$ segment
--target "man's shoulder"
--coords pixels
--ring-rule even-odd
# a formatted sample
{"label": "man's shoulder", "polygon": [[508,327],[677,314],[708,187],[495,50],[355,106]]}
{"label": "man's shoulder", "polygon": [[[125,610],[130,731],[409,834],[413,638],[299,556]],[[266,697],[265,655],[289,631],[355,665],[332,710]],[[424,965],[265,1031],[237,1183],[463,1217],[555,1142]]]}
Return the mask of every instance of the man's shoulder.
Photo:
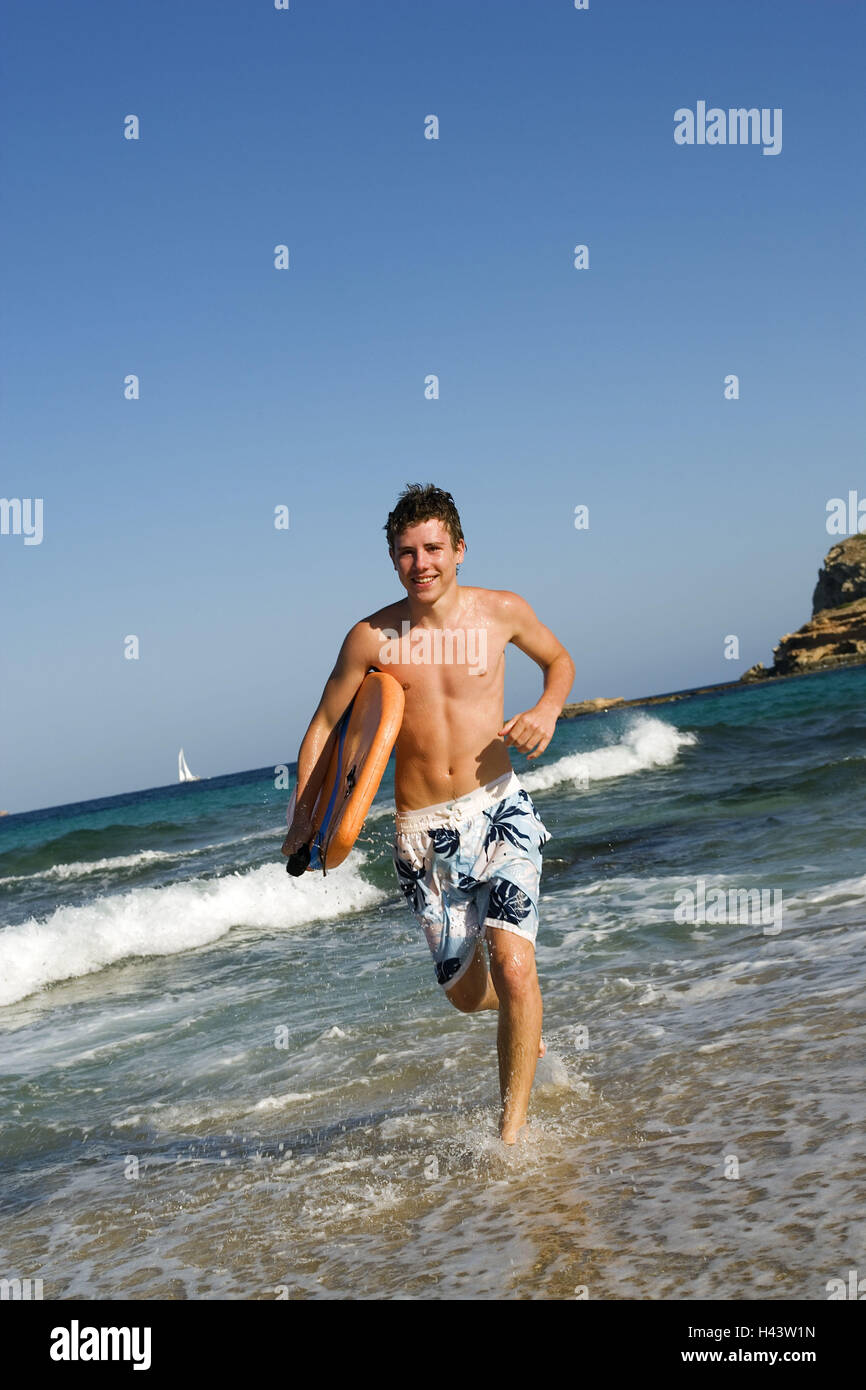
{"label": "man's shoulder", "polygon": [[379,629],[392,626],[408,614],[408,604],[404,598],[385,605],[363,618],[360,622],[370,627]]}
{"label": "man's shoulder", "polygon": [[407,616],[407,603],[399,600],[382,607],[358,620],[350,630],[349,637],[362,641],[365,637],[378,636],[383,630],[392,629],[400,624],[402,618]]}
{"label": "man's shoulder", "polygon": [[502,589],[489,589],[467,586],[462,586],[467,594],[475,604],[493,618],[499,617],[508,618],[526,606],[526,600],[514,591]]}

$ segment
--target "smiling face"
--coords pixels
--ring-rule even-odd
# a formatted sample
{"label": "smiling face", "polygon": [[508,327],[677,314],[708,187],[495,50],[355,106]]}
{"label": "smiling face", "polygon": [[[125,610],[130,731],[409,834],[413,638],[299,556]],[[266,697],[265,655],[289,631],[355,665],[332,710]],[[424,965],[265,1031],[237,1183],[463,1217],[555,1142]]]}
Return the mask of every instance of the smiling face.
{"label": "smiling face", "polygon": [[462,560],[465,553],[465,543],[461,540],[456,551],[446,528],[439,519],[432,519],[413,524],[397,536],[392,554],[392,560],[401,582],[412,599],[430,605],[456,583],[456,567]]}

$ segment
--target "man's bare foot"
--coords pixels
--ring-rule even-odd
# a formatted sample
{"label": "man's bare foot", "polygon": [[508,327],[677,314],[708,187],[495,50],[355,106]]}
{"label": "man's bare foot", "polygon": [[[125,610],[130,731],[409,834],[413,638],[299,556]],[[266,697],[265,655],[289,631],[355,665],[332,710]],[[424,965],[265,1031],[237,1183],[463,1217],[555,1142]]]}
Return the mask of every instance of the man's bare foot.
{"label": "man's bare foot", "polygon": [[546,1055],[546,1045],[542,1039],[540,1039],[539,1044],[538,1057],[541,1058]]}
{"label": "man's bare foot", "polygon": [[514,1145],[516,1143],[521,1131],[526,1127],[525,1121],[518,1124],[510,1123],[502,1126],[500,1133],[500,1137],[503,1143],[510,1145]]}

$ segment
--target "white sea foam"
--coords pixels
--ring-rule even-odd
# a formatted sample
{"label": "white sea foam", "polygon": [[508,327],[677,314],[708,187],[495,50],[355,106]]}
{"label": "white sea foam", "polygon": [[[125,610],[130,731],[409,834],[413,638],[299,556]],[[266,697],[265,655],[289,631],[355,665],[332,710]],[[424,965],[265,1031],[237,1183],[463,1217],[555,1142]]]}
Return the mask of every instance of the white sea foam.
{"label": "white sea foam", "polygon": [[11,1004],[55,982],[95,973],[123,959],[174,954],[210,944],[226,935],[235,925],[278,931],[364,909],[388,896],[360,876],[363,855],[355,853],[337,872],[326,877],[310,873],[289,881],[281,865],[271,864],[209,880],[195,879],[162,887],[141,887],[125,893],[101,896],[86,905],[59,908],[44,920],[30,919],[0,931],[0,1006]]}
{"label": "white sea foam", "polygon": [[534,1085],[536,1090],[557,1090],[571,1087],[571,1078],[561,1055],[549,1049],[545,1056],[538,1061],[536,1071]]}
{"label": "white sea foam", "polygon": [[579,785],[627,775],[672,764],[683,747],[696,745],[697,737],[653,716],[637,715],[631,719],[618,742],[588,751],[569,754],[549,765],[520,774],[521,781],[529,792],[542,791],[563,783],[573,782]]}
{"label": "white sea foam", "polygon": [[43,870],[28,875],[13,875],[0,879],[0,885],[38,879],[57,879],[62,880],[78,878],[97,872],[117,870],[187,858],[193,853],[200,853],[205,851],[164,852],[149,850],[143,850],[131,855],[110,857],[92,861],[78,861],[53,865]]}
{"label": "white sea foam", "polygon": [[709,1054],[741,1046],[743,1040],[740,1034],[733,1033],[724,1036],[715,1042],[698,1046],[696,1050],[698,1053]]}
{"label": "white sea foam", "polygon": [[22,874],[0,877],[0,885],[44,879],[63,880],[79,878],[100,872],[113,872],[125,869],[156,865],[181,860],[190,860],[194,857],[226,849],[233,849],[240,844],[261,840],[271,840],[278,848],[285,836],[284,828],[278,826],[206,845],[175,851],[141,850],[129,855],[112,856],[90,861],[77,861],[56,864],[30,874]]}
{"label": "white sea foam", "polygon": [[279,1096],[268,1096],[255,1103],[253,1107],[254,1111],[272,1111],[279,1110],[288,1105],[329,1094],[328,1090],[315,1090],[302,1092],[288,1092]]}
{"label": "white sea foam", "polygon": [[866,898],[866,875],[836,881],[824,886],[820,889],[804,892],[796,896],[813,903],[821,903],[839,901],[863,902]]}

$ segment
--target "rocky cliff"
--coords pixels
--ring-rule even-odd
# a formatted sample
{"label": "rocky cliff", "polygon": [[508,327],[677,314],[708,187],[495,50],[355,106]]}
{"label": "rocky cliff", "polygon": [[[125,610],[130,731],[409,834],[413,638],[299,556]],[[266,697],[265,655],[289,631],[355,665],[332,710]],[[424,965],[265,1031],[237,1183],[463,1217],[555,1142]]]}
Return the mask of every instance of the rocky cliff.
{"label": "rocky cliff", "polygon": [[819,573],[813,597],[813,617],[794,633],[785,635],[774,650],[774,665],[768,669],[759,663],[744,674],[742,680],[751,681],[773,676],[789,675],[866,661],[866,533],[857,533],[831,548]]}

